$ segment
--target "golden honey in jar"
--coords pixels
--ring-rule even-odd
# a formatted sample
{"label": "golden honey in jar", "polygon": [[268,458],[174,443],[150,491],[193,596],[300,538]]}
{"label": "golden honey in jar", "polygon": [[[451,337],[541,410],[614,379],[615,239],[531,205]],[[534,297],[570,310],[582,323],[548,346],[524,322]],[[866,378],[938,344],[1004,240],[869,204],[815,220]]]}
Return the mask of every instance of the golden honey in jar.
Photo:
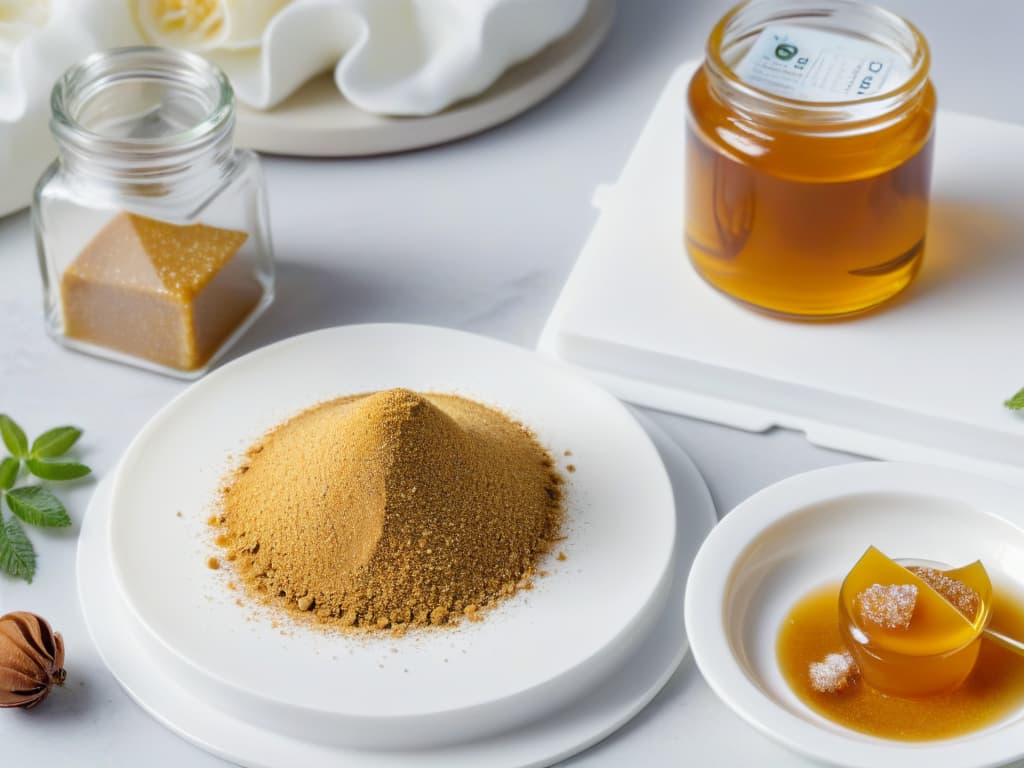
{"label": "golden honey in jar", "polygon": [[852,315],[876,307],[907,287],[919,270],[924,251],[930,184],[935,96],[930,80],[927,42],[911,23],[878,7],[848,0],[749,0],[730,11],[710,33],[705,60],[689,84],[685,184],[685,245],[694,268],[709,284],[745,304],[781,316],[810,319]]}

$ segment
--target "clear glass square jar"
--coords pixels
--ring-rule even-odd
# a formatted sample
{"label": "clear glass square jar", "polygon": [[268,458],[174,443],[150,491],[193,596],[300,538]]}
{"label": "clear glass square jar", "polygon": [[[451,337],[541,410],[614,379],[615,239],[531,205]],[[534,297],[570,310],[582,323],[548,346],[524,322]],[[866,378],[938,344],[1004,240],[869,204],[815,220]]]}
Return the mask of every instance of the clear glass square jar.
{"label": "clear glass square jar", "polygon": [[141,47],[95,53],[65,73],[53,88],[51,129],[57,142],[59,156],[36,185],[32,213],[44,289],[45,322],[50,335],[67,347],[184,378],[201,376],[272,302],[274,274],[265,191],[257,155],[233,147],[234,93],[224,73],[198,55],[178,50]]}
{"label": "clear glass square jar", "polygon": [[[911,23],[879,7],[851,0],[748,0],[724,15],[709,35],[705,61],[692,79],[688,93],[684,230],[686,250],[696,271],[715,288],[749,306],[781,316],[809,319],[853,315],[880,305],[909,286],[923,258],[930,192],[935,94],[929,78],[929,52],[925,39]],[[892,74],[880,78],[877,66]]]}

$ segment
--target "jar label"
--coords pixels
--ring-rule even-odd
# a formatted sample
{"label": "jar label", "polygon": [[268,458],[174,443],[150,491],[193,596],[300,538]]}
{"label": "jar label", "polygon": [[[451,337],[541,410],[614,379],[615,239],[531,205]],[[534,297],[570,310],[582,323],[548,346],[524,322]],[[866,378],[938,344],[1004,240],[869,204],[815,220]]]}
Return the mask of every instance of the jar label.
{"label": "jar label", "polygon": [[747,84],[776,95],[796,100],[822,102],[851,101],[872,96],[897,87],[909,77],[909,65],[892,50],[881,45],[862,39],[806,27],[775,25],[765,28],[734,70],[737,76]]}

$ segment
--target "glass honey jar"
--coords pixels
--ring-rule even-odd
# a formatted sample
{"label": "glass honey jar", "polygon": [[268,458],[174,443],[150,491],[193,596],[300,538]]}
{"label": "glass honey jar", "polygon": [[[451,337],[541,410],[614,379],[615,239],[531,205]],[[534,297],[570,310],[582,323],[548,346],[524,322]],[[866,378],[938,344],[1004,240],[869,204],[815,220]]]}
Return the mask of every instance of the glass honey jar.
{"label": "glass honey jar", "polygon": [[712,286],[745,304],[780,316],[806,319],[839,317],[864,312],[893,297],[909,285],[921,267],[927,222],[936,98],[929,77],[929,52],[925,39],[911,23],[883,9],[850,0],[748,0],[725,15],[710,33],[705,60],[688,85],[684,242],[694,268]]}
{"label": "glass honey jar", "polygon": [[257,156],[232,144],[235,115],[233,89],[221,70],[199,56],[181,50],[141,47],[97,52],[69,70],[53,88],[51,129],[57,141],[58,157],[36,185],[32,219],[43,280],[46,327],[51,336],[71,348],[185,378],[199,377],[254,321],[272,301],[274,274],[265,190]]}

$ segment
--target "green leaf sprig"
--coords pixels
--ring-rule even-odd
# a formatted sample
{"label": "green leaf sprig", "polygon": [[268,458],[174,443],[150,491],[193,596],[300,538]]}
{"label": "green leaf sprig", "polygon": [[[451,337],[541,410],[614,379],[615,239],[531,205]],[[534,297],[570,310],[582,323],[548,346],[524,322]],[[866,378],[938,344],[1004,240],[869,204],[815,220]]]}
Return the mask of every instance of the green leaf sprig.
{"label": "green leaf sprig", "polygon": [[36,554],[33,546],[20,522],[42,527],[67,527],[72,523],[63,504],[50,490],[39,485],[25,485],[15,487],[24,466],[28,473],[42,480],[61,481],[77,479],[90,474],[91,469],[83,464],[62,459],[80,438],[82,431],[76,427],[66,426],[51,429],[41,435],[30,444],[24,430],[7,415],[0,414],[0,438],[10,454],[0,459],[0,493],[13,517],[5,517],[0,504],[0,570],[31,583],[36,571]]}
{"label": "green leaf sprig", "polygon": [[1014,395],[1004,402],[1004,405],[1011,410],[1024,410],[1024,387]]}

